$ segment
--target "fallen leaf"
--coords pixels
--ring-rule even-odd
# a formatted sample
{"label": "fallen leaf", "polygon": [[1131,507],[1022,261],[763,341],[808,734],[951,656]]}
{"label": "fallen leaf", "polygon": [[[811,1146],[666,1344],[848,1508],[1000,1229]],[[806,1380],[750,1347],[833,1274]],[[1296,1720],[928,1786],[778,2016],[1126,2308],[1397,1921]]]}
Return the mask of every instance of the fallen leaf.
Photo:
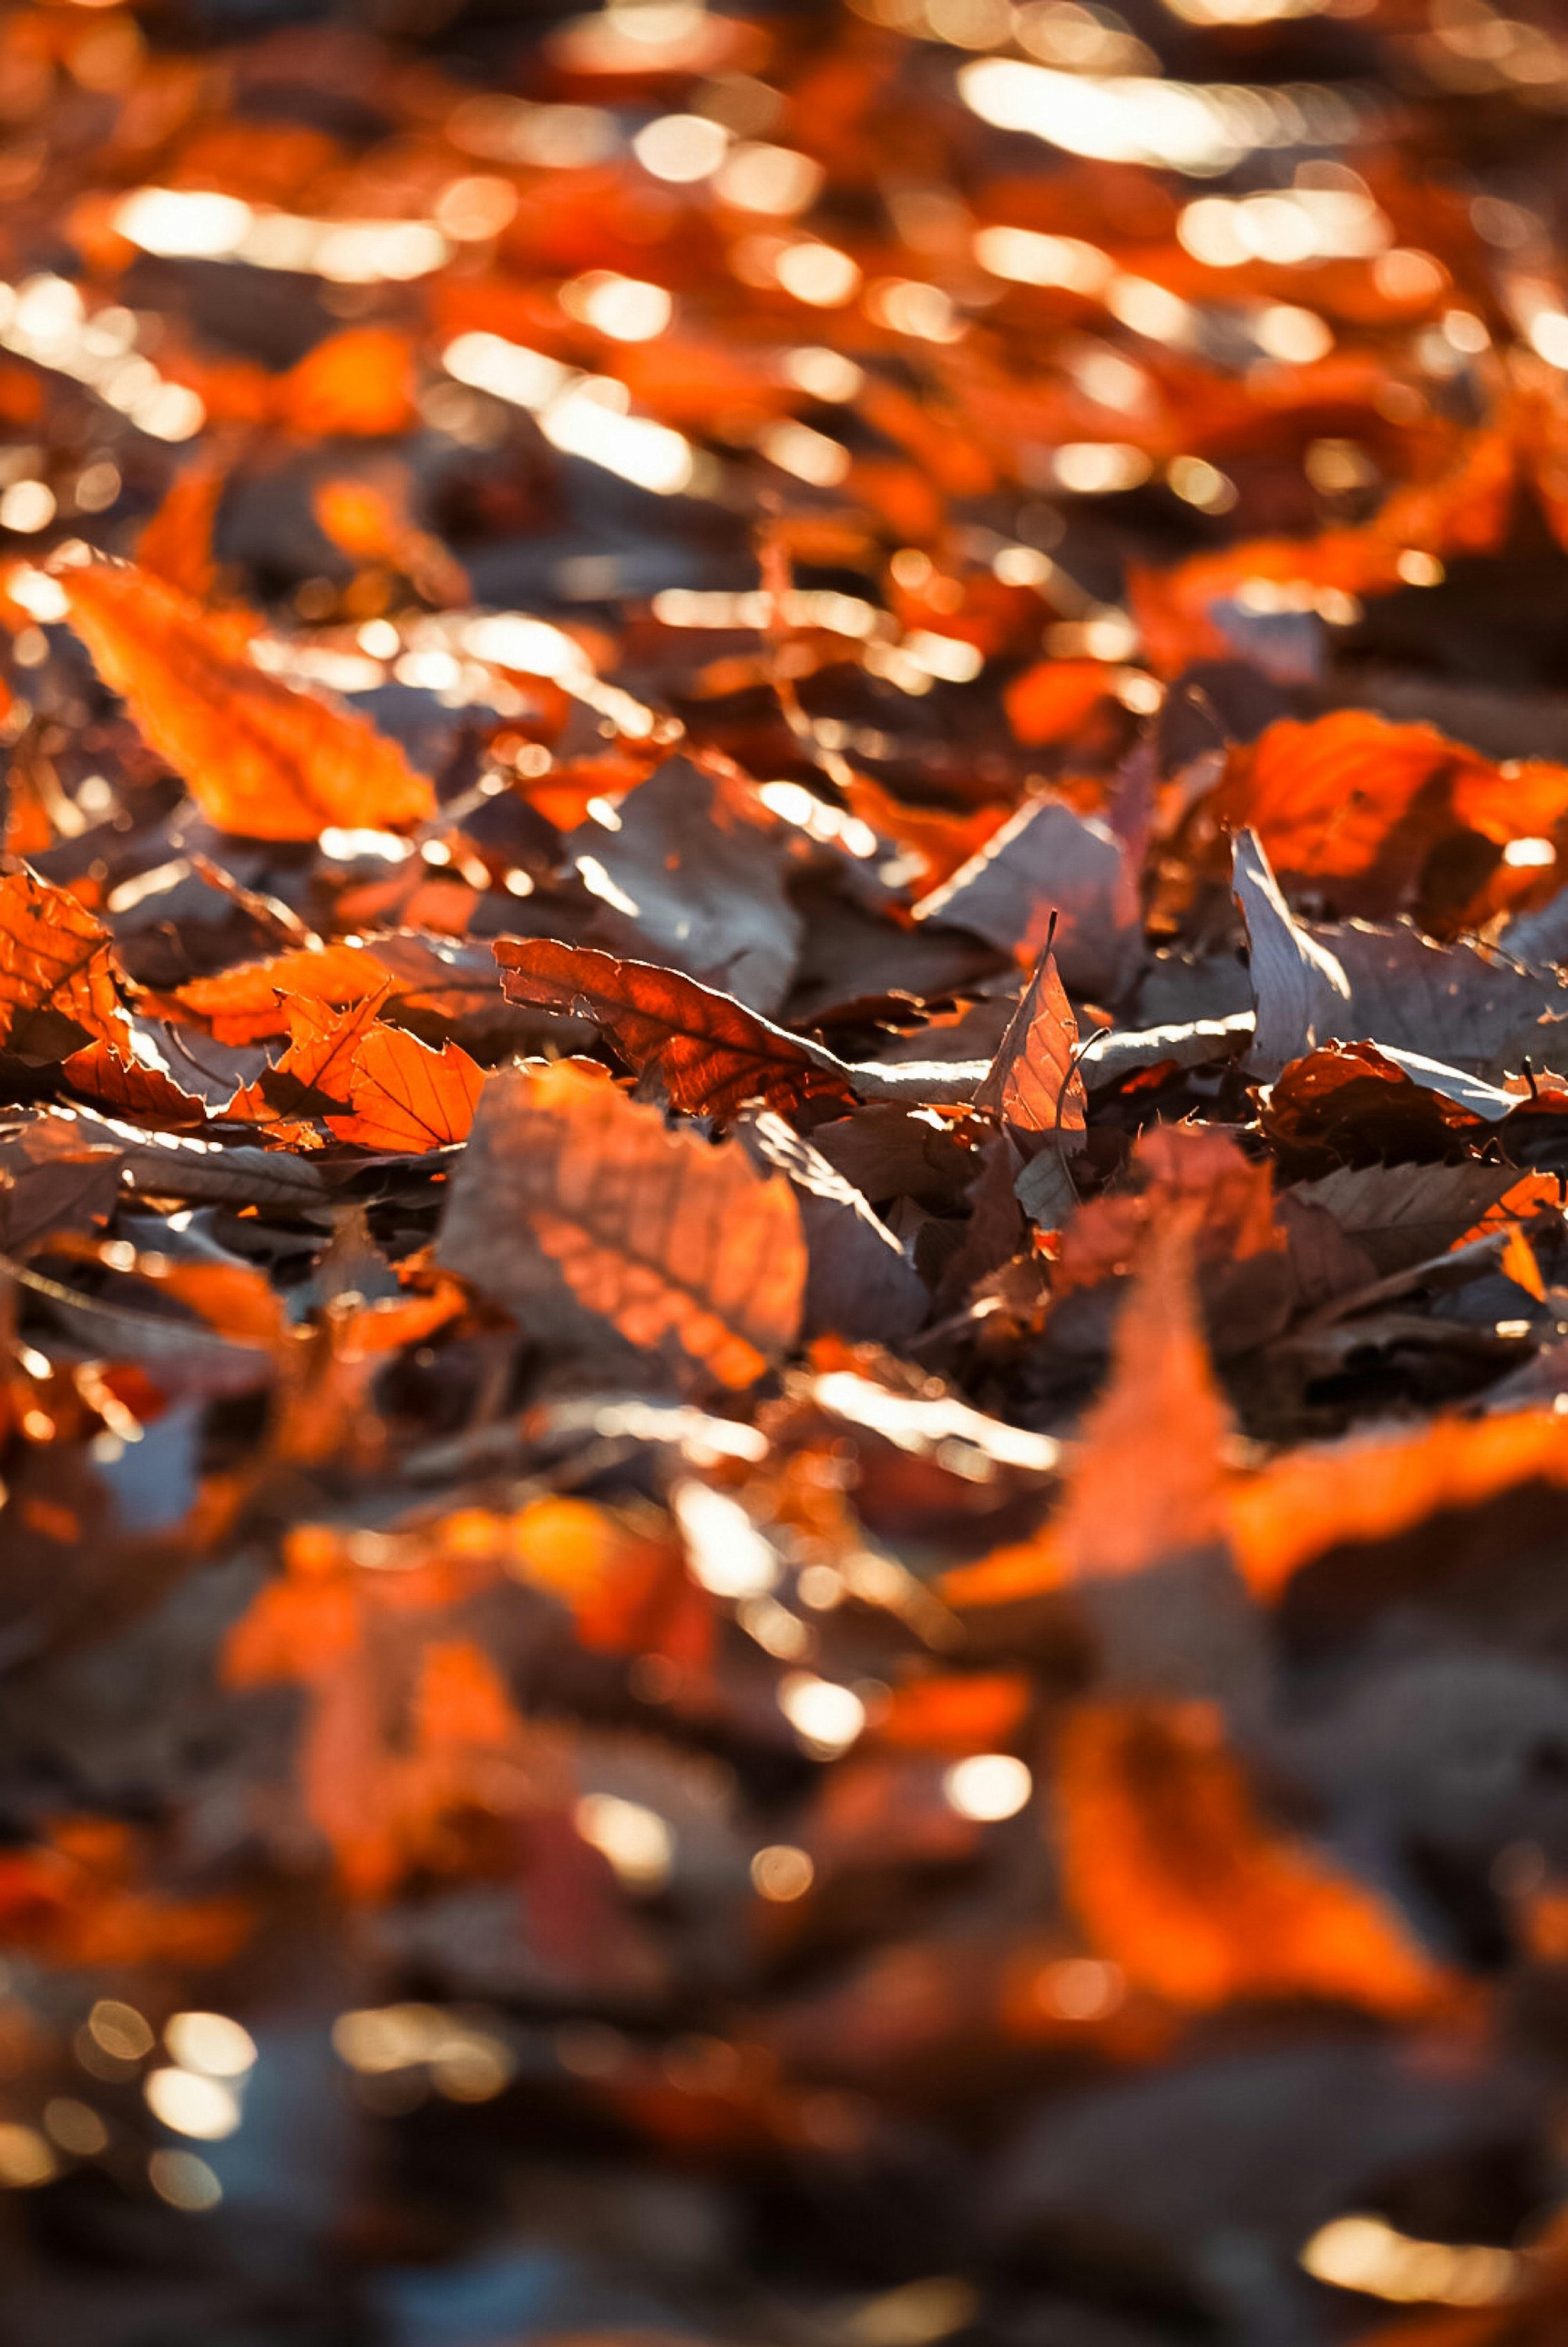
{"label": "fallen leaf", "polygon": [[1129,1980],[1181,2007],[1202,2012],[1240,1998],[1316,1999],[1405,2019],[1437,2005],[1446,1991],[1443,1976],[1378,1899],[1306,1845],[1270,1831],[1259,1816],[1239,1766],[1224,1747],[1217,1716],[1207,1706],[1134,1707],[1087,1705],[1077,1710],[1062,1737],[1058,1757],[1059,1840],[1067,1897],[1096,1952],[1119,1965]]}
{"label": "fallen leaf", "polygon": [[752,1383],[799,1335],[807,1267],[799,1212],[787,1182],[758,1176],[737,1143],[708,1143],[688,1131],[669,1131],[657,1110],[627,1100],[601,1071],[575,1061],[504,1071],[489,1079],[481,1098],[467,1153],[454,1180],[438,1247],[439,1262],[523,1311],[562,1314],[569,1304],[611,1325],[632,1344],[663,1355],[686,1375],[739,1389]]}
{"label": "fallen leaf", "polygon": [[109,931],[68,891],[47,884],[25,868],[0,876],[0,1043],[17,1055],[39,1061],[59,1060],[91,1038],[111,1046],[125,1042],[128,1031],[116,987]]}
{"label": "fallen leaf", "polygon": [[163,583],[127,566],[99,561],[67,573],[68,614],[107,685],[121,694],[149,745],[179,774],[209,819],[221,830],[268,839],[314,839],[325,825],[394,828],[423,821],[435,810],[431,785],[409,768],[400,748],[360,719],[287,687],[244,658],[229,628]]}
{"label": "fallen leaf", "polygon": [[593,1020],[610,1035],[622,1057],[639,1075],[655,1081],[672,1108],[687,1114],[706,1113],[728,1121],[748,1102],[790,1112],[813,1100],[854,1097],[848,1070],[830,1053],[774,1026],[741,1003],[677,971],[547,939],[501,939],[494,948],[507,1000]]}

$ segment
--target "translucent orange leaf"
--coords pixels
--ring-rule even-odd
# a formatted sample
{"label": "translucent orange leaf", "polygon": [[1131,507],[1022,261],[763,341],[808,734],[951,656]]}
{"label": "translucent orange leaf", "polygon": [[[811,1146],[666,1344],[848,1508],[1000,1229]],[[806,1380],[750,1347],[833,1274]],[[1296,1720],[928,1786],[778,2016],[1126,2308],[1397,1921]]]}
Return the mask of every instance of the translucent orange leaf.
{"label": "translucent orange leaf", "polygon": [[46,1964],[110,1969],[146,1964],[205,1967],[228,1962],[248,1937],[253,1918],[246,1902],[233,1898],[186,1900],[168,1895],[149,1881],[146,1853],[128,1828],[109,1820],[62,1819],[46,1841],[0,1854],[0,1945],[25,1951]]}
{"label": "translucent orange leaf", "polygon": [[100,1039],[67,1056],[62,1062],[62,1077],[67,1084],[121,1116],[159,1131],[179,1131],[199,1126],[207,1122],[206,1105],[199,1097],[188,1092],[161,1069],[146,1065],[129,1052],[127,1033],[126,1049]]}
{"label": "translucent orange leaf", "polygon": [[917,1678],[896,1688],[877,1723],[878,1739],[901,1748],[955,1755],[991,1752],[1006,1747],[1023,1725],[1033,1698],[1030,1680],[1023,1672],[999,1671]]}
{"label": "translucent orange leaf", "polygon": [[1029,1134],[1079,1133],[1086,1127],[1086,1095],[1074,1061],[1079,1040],[1076,1020],[1049,948],[1041,958],[1003,1039],[992,1066],[976,1096],[977,1105],[994,1109],[1007,1126]]}
{"label": "translucent orange leaf", "polygon": [[227,475],[225,468],[211,461],[196,461],[176,475],[161,503],[136,541],[136,560],[140,568],[197,603],[209,600],[217,576],[211,543],[214,525]]}
{"label": "translucent orange leaf", "polygon": [[84,1035],[124,1045],[127,1039],[127,1024],[115,986],[109,932],[67,890],[51,886],[25,869],[0,876],[0,1041],[14,1052],[42,1059],[55,1059],[78,1047]]}
{"label": "translucent orange leaf", "polygon": [[1191,1273],[1194,1209],[1189,1204],[1148,1230],[1141,1244],[1136,1277],[1116,1321],[1109,1386],[1086,1419],[1054,1532],[1067,1573],[1075,1579],[1129,1573],[1220,1539],[1224,1530],[1222,1447],[1230,1430],[1229,1415],[1218,1392],[1197,1321]]}
{"label": "translucent orange leaf", "polygon": [[1097,1954],[1116,1963],[1130,1982],[1181,2007],[1201,2011],[1252,1997],[1326,1999],[1404,2018],[1431,2007],[1444,1993],[1444,1978],[1378,1899],[1308,1846],[1270,1829],[1258,1814],[1240,1768],[1223,1745],[1217,1715],[1207,1706],[1083,1706],[1072,1715],[1058,1746],[1055,1792],[1064,1893]]}
{"label": "translucent orange leaf", "polygon": [[66,574],[70,617],[106,682],[122,696],[148,743],[181,775],[209,819],[222,829],[263,839],[311,839],[326,825],[382,828],[414,824],[434,812],[434,794],[427,780],[410,770],[398,745],[356,717],[292,690],[250,663],[237,646],[233,629],[161,582],[129,566],[97,562]]}
{"label": "translucent orange leaf", "polygon": [[371,326],[348,330],[321,342],[277,383],[274,406],[280,421],[312,437],[349,435],[370,437],[392,436],[404,429],[414,420],[412,349],[406,336],[388,327]]}
{"label": "translucent orange leaf", "polygon": [[186,1017],[200,1023],[217,1040],[229,1045],[249,1044],[290,1033],[289,1004],[304,997],[341,1009],[381,996],[390,975],[369,949],[336,943],[317,948],[302,948],[187,982],[168,997],[152,999],[162,1014]]}
{"label": "translucent orange leaf", "polygon": [[613,1324],[632,1344],[669,1353],[677,1362],[736,1388],[749,1384],[798,1335],[805,1277],[805,1251],[794,1194],[782,1177],[759,1175],[737,1143],[710,1143],[689,1131],[669,1131],[657,1110],[629,1101],[599,1069],[575,1061],[505,1071],[491,1079],[457,1179],[438,1252],[440,1262],[521,1307],[557,1308],[565,1296]]}
{"label": "translucent orange leaf", "polygon": [[1225,1504],[1232,1551],[1251,1591],[1259,1598],[1273,1599],[1301,1567],[1337,1545],[1390,1541],[1443,1511],[1474,1506],[1531,1481],[1568,1487],[1568,1418],[1551,1410],[1523,1410],[1478,1419],[1440,1418],[1418,1432],[1393,1441],[1362,1440],[1296,1450],[1232,1488]]}
{"label": "translucent orange leaf", "polygon": [[368,1028],[354,1051],[349,1073],[349,1115],[329,1115],[325,1122],[339,1139],[374,1149],[417,1152],[463,1142],[469,1133],[484,1081],[484,1071],[469,1055],[449,1040],[438,1053],[408,1032],[377,1020]]}

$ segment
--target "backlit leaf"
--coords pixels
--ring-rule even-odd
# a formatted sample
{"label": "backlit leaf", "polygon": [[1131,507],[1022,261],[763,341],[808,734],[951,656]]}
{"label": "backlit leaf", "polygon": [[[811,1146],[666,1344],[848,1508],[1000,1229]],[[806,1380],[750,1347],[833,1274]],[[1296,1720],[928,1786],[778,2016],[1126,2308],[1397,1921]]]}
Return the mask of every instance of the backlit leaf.
{"label": "backlit leaf", "polygon": [[787,1182],[759,1176],[735,1143],[710,1144],[688,1131],[668,1131],[657,1110],[630,1102],[599,1071],[574,1061],[499,1073],[485,1087],[466,1157],[453,1184],[439,1249],[442,1263],[517,1306],[526,1321],[574,1301],[585,1313],[607,1321],[633,1344],[668,1356],[684,1372],[734,1387],[748,1386],[798,1335],[806,1266],[798,1210]]}
{"label": "backlit leaf", "polygon": [[230,631],[171,588],[127,566],[99,563],[68,573],[69,615],[106,683],[120,693],[149,744],[179,774],[210,820],[222,830],[269,839],[313,839],[324,826],[407,826],[433,812],[430,784],[410,769],[400,748],[361,720],[287,687],[240,655]]}

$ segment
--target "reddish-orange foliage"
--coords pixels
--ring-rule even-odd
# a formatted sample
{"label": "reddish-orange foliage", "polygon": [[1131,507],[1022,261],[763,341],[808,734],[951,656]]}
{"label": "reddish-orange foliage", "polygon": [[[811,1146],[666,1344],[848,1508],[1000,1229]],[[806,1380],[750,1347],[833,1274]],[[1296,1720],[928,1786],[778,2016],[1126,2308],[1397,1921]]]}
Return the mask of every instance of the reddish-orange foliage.
{"label": "reddish-orange foliage", "polygon": [[25,869],[0,876],[0,1039],[12,1052],[42,1060],[59,1059],[80,1043],[83,1034],[112,1046],[123,1042],[127,1027],[115,983],[109,932],[67,890],[51,886]]}
{"label": "reddish-orange foliage", "polygon": [[513,1002],[595,1020],[637,1073],[656,1077],[673,1109],[730,1118],[748,1101],[791,1111],[809,1100],[853,1097],[848,1073],[825,1052],[780,1030],[730,999],[680,973],[548,939],[500,940],[494,948],[506,995]]}
{"label": "reddish-orange foliage", "polygon": [[468,1277],[494,1276],[494,1248],[526,1233],[538,1253],[538,1267],[519,1266],[520,1296],[567,1295],[637,1346],[664,1352],[727,1387],[748,1387],[798,1335],[806,1265],[798,1210],[789,1185],[779,1176],[760,1177],[735,1143],[709,1145],[688,1132],[667,1132],[658,1111],[629,1102],[597,1069],[565,1061],[494,1079],[443,1245],[443,1261]]}
{"label": "reddish-orange foliage", "polygon": [[68,573],[69,613],[106,682],[121,693],[150,745],[182,776],[209,818],[221,829],[265,839],[314,839],[324,825],[394,827],[416,824],[434,811],[432,786],[410,769],[399,747],[359,719],[291,690],[240,656],[230,629],[206,616],[184,596],[128,566],[99,563]]}
{"label": "reddish-orange foliage", "polygon": [[210,978],[194,979],[158,1003],[168,1012],[199,1022],[222,1044],[239,1045],[260,1041],[290,1033],[289,1004],[307,998],[340,1009],[384,996],[390,974],[367,948],[336,942],[286,952],[263,962],[240,964]]}
{"label": "reddish-orange foliage", "polygon": [[197,461],[177,475],[163,501],[137,540],[136,559],[138,567],[196,603],[206,603],[211,597],[217,575],[212,546],[214,525],[226,478],[220,465]]}
{"label": "reddish-orange foliage", "polygon": [[[1379,915],[1413,902],[1434,843],[1460,826],[1498,842],[1550,834],[1568,812],[1568,768],[1535,764],[1504,769],[1421,724],[1400,725],[1349,709],[1306,724],[1286,720],[1269,728],[1257,742],[1232,752],[1224,779],[1203,812],[1209,821],[1257,829],[1277,873],[1286,884],[1308,882],[1328,892],[1339,910]],[[1524,892],[1528,873],[1499,899]]]}
{"label": "reddish-orange foliage", "polygon": [[46,1963],[101,1970],[159,1963],[206,1968],[227,1962],[246,1941],[253,1915],[244,1901],[230,1897],[183,1900],[159,1891],[133,1829],[110,1820],[84,1818],[59,1819],[46,1840],[0,1854],[0,1943]]}
{"label": "reddish-orange foliage", "polygon": [[1135,1983],[1180,2006],[1204,2011],[1238,1998],[1314,1998],[1405,2017],[1435,2005],[1446,1992],[1443,1977],[1374,1895],[1307,1847],[1270,1829],[1257,1813],[1240,1768],[1224,1747],[1217,1716],[1207,1706],[1145,1707],[1088,1705],[1077,1710],[1064,1732],[1057,1754],[1058,1830],[1067,1897],[1093,1947]]}

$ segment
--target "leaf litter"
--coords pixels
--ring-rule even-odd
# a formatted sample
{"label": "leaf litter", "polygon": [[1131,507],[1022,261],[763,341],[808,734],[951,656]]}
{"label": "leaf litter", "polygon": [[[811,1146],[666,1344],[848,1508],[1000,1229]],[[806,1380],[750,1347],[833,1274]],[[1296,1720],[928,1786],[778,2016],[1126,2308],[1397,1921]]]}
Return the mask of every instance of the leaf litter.
{"label": "leaf litter", "polygon": [[1568,1624],[1560,1593],[1568,1457],[1568,734],[1560,684],[1568,544],[1563,28],[1549,6],[1477,0],[833,0],[814,9],[621,0],[586,13],[16,5],[0,16],[0,2187],[10,2336],[111,2347],[669,2340],[736,2347],[1548,2346],[1567,2302]]}

